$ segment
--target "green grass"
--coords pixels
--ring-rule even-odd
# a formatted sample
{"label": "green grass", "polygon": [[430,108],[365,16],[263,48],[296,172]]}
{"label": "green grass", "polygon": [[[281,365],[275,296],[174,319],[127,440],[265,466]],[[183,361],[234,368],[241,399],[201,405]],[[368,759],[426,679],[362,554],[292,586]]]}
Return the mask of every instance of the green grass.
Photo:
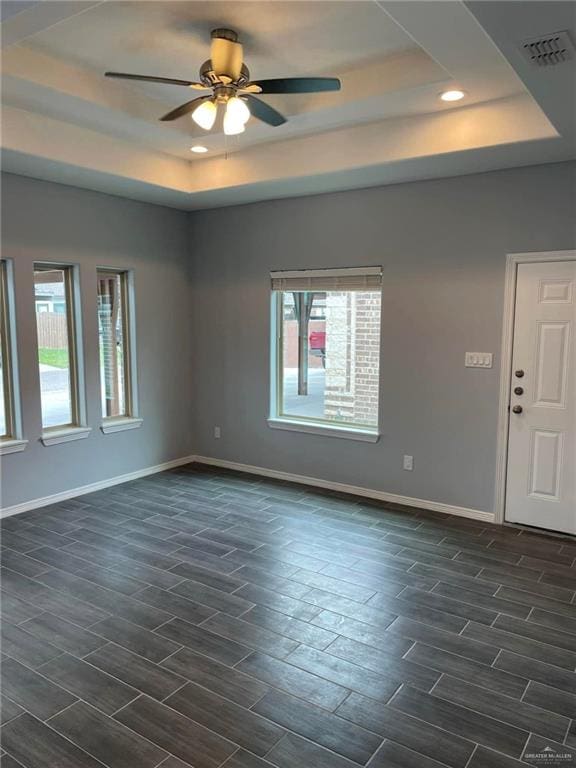
{"label": "green grass", "polygon": [[48,348],[39,348],[39,362],[43,364],[49,365],[60,368],[67,368],[69,364],[68,350],[64,348],[58,348],[54,349]]}

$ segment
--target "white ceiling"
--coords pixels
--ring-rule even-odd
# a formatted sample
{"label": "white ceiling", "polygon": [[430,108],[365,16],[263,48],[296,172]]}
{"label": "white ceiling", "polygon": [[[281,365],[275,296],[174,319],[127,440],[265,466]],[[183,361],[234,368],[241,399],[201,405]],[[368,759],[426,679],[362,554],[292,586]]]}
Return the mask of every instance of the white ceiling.
{"label": "white ceiling", "polygon": [[[238,31],[253,77],[267,77],[338,69],[354,63],[414,46],[411,38],[391,20],[384,20],[381,9],[371,0],[348,2],[325,0],[317,2],[171,2],[126,2],[120,0],[98,4],[85,14],[78,14],[37,34],[27,42],[34,48],[100,72],[105,62],[120,70],[139,71],[148,69],[172,77],[195,77],[200,64],[209,57],[210,31],[218,26],[230,27]],[[153,96],[155,86],[147,86],[149,93]]]}
{"label": "white ceiling", "polygon": [[[2,163],[5,170],[187,209],[210,207],[263,199],[575,158],[576,61],[541,71],[528,65],[519,53],[518,44],[524,38],[568,28],[576,41],[575,3],[532,0],[463,3],[458,0],[367,0],[183,2],[42,0],[38,2],[2,2],[3,116]],[[312,75],[340,76],[343,86],[339,93],[263,97],[290,119],[277,129],[251,119],[244,135],[226,139],[219,129],[207,134],[186,117],[170,124],[157,121],[162,114],[190,98],[190,91],[182,87],[109,80],[102,75],[107,69],[196,80],[199,65],[209,56],[210,29],[222,25],[238,30],[252,78]],[[439,92],[455,85],[467,91],[465,100],[448,106],[438,99]],[[202,142],[210,151],[201,157],[191,154],[190,145]]]}

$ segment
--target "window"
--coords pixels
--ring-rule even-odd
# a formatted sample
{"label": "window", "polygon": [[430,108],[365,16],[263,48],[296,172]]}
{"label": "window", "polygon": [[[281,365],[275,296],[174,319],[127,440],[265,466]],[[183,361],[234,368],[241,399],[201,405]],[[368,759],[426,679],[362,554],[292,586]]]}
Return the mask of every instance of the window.
{"label": "window", "polygon": [[79,318],[76,311],[76,273],[74,267],[49,264],[34,264],[34,282],[42,422],[44,444],[49,445],[87,436],[90,430],[84,426],[85,412],[81,382],[82,368],[79,362]]}
{"label": "window", "polygon": [[102,428],[104,432],[130,428],[141,425],[142,420],[137,417],[135,374],[133,355],[134,344],[131,306],[132,305],[131,272],[100,269],[98,273],[98,322],[101,394],[101,406],[104,423]]}
{"label": "window", "polygon": [[12,437],[13,433],[12,416],[12,389],[10,373],[9,331],[8,322],[7,287],[7,265],[3,259],[0,263],[0,310],[1,314],[0,343],[0,369],[1,373],[0,380],[1,395],[0,400],[0,439],[6,439]]}
{"label": "window", "polygon": [[16,345],[12,265],[12,261],[7,259],[0,259],[0,455],[22,451],[27,446],[27,441],[22,438],[22,427],[16,354]]}
{"label": "window", "polygon": [[11,260],[1,259],[0,264],[0,455],[22,451],[26,447],[27,441],[22,439],[22,430],[20,409],[17,364],[15,353],[16,348],[14,328],[14,308],[12,274],[12,264]]}
{"label": "window", "polygon": [[364,268],[272,273],[271,280],[273,313],[272,388],[270,425],[274,427],[338,433],[342,436],[353,436],[359,439],[377,439],[378,428],[381,286],[381,268]]}

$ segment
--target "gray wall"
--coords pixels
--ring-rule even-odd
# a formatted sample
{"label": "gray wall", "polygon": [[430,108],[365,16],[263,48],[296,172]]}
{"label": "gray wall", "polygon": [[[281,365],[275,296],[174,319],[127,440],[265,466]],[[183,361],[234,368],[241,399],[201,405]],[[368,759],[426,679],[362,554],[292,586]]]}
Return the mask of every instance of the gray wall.
{"label": "gray wall", "polygon": [[[2,254],[14,260],[18,341],[23,409],[24,435],[30,442],[25,452],[2,457],[2,505],[7,506],[88,484],[192,454],[193,450],[190,406],[192,401],[193,375],[191,351],[192,323],[190,313],[188,214],[65,186],[6,174],[3,178]],[[32,271],[33,262],[45,260],[80,264],[88,410],[88,422],[94,429],[87,439],[45,448],[39,441],[41,429]],[[101,266],[135,269],[137,342],[140,408],[144,423],[141,429],[106,435],[99,430],[100,416],[95,267]]]}
{"label": "gray wall", "polygon": [[[2,505],[8,506],[196,453],[410,496],[491,511],[493,506],[500,347],[505,254],[511,252],[575,248],[576,165],[568,163],[265,203],[189,214],[17,176],[3,176],[3,256],[14,258],[17,299],[17,323],[25,437],[31,440],[25,452],[2,457]],[[269,367],[269,271],[277,269],[375,265],[384,265],[382,360],[382,438],[377,445],[273,430],[267,426]],[[31,266],[35,260],[65,261],[81,265],[88,411],[92,434],[85,440],[49,447],[42,446]],[[107,436],[100,433],[95,268],[101,265],[136,269],[139,386],[143,428]],[[464,351],[493,351],[496,365],[490,370],[464,369]],[[401,470],[403,453],[415,456],[414,472]],[[213,439],[214,425],[222,426],[222,439]]]}
{"label": "gray wall", "polygon": [[[194,430],[197,453],[490,512],[493,508],[498,397],[505,261],[506,253],[575,248],[575,164],[563,163],[453,178],[199,212],[191,215],[191,240],[193,261],[194,393]],[[368,444],[320,436],[272,430],[267,425],[269,369],[269,270],[379,264],[384,266],[381,408],[383,434],[379,444]],[[491,371],[464,368],[464,351],[493,351],[495,366]],[[415,455],[414,472],[402,471],[402,454]],[[222,426],[222,439],[213,439],[214,425]]]}

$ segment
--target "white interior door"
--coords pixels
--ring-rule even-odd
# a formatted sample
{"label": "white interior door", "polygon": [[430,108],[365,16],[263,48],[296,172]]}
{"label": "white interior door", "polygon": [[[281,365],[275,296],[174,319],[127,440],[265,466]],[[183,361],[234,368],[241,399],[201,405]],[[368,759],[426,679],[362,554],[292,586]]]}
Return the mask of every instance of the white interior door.
{"label": "white interior door", "polygon": [[521,263],[517,269],[517,277],[510,404],[506,506],[505,520],[558,531],[576,534],[576,261]]}

